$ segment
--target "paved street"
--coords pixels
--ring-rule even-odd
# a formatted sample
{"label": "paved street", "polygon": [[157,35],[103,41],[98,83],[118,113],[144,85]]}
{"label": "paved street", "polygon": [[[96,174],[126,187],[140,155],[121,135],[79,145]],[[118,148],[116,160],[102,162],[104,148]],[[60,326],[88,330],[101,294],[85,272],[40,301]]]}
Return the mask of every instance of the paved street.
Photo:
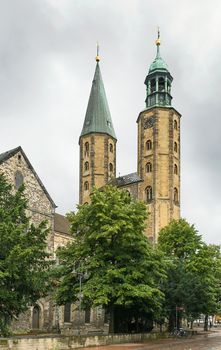
{"label": "paved street", "polygon": [[[189,339],[166,339],[158,341],[151,341],[145,344],[141,343],[137,344],[124,344],[96,347],[92,349],[97,350],[154,350],[172,350],[170,349],[179,350],[221,350],[221,331],[216,332],[204,335],[198,335],[193,337]],[[93,348],[83,348],[83,350],[90,350]]]}

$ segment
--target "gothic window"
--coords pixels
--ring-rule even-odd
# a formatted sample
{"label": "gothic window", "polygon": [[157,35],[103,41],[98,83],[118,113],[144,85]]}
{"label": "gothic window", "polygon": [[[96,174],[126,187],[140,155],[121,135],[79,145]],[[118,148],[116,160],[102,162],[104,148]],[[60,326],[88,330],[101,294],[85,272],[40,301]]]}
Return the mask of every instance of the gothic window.
{"label": "gothic window", "polygon": [[87,180],[84,184],[84,189],[85,191],[89,190],[89,182]]}
{"label": "gothic window", "polygon": [[130,191],[128,190],[125,191],[127,194],[129,198],[131,195]]}
{"label": "gothic window", "polygon": [[71,303],[66,303],[64,306],[64,322],[70,322],[71,320]]}
{"label": "gothic window", "polygon": [[176,174],[177,176],[178,172],[178,168],[176,164],[174,166],[174,174]]}
{"label": "gothic window", "polygon": [[113,145],[114,144],[110,143],[109,148],[111,153],[113,153]]}
{"label": "gothic window", "polygon": [[152,172],[152,163],[150,162],[149,161],[146,165],[146,172],[148,173]]}
{"label": "gothic window", "polygon": [[18,159],[19,165],[21,162],[21,156],[22,155],[18,154]]}
{"label": "gothic window", "polygon": [[18,190],[21,185],[22,185],[24,181],[22,173],[20,171],[16,171],[15,176],[15,186],[17,190]]}
{"label": "gothic window", "polygon": [[178,127],[177,120],[174,120],[174,128],[176,131]]}
{"label": "gothic window", "polygon": [[111,162],[109,165],[109,171],[112,172],[113,172],[113,164]]}
{"label": "gothic window", "polygon": [[89,170],[89,162],[88,161],[84,163],[84,170],[87,171]]}
{"label": "gothic window", "polygon": [[177,142],[174,142],[174,151],[177,152],[178,151]]}
{"label": "gothic window", "polygon": [[176,188],[174,188],[174,202],[177,203],[178,203],[178,189]]}
{"label": "gothic window", "polygon": [[146,148],[147,150],[151,150],[152,148],[152,141],[151,140],[147,140],[146,144]]}
{"label": "gothic window", "polygon": [[160,91],[164,91],[165,87],[165,85],[164,78],[160,77],[162,78],[159,78],[158,84],[159,90]]}
{"label": "gothic window", "polygon": [[87,141],[84,146],[85,150],[84,149],[85,156],[89,156],[89,144]]}
{"label": "gothic window", "polygon": [[150,186],[146,187],[145,192],[146,202],[148,203],[152,201],[152,188],[153,187]]}
{"label": "gothic window", "polygon": [[153,79],[151,81],[151,92],[152,94],[155,90],[156,92],[156,81],[157,80]]}
{"label": "gothic window", "polygon": [[90,323],[91,311],[91,309],[90,308],[86,308],[85,311],[85,323]]}

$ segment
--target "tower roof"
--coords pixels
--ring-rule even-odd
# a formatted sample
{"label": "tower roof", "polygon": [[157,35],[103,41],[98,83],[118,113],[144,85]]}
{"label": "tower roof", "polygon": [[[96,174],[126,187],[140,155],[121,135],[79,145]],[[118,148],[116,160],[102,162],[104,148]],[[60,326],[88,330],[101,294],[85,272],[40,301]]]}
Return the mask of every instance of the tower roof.
{"label": "tower roof", "polygon": [[160,54],[160,43],[161,45],[160,37],[160,33],[158,29],[158,37],[156,41],[157,51],[156,57],[150,66],[149,70],[149,74],[158,71],[163,72],[161,71],[168,72],[169,72],[169,70],[168,66],[164,60],[162,58]]}
{"label": "tower roof", "polygon": [[107,134],[116,139],[116,137],[114,129],[108,104],[104,87],[100,69],[99,64],[100,59],[98,55],[96,59],[97,62],[91,90],[88,104],[85,117],[83,128],[81,133],[81,137],[82,136],[93,133],[102,133]]}

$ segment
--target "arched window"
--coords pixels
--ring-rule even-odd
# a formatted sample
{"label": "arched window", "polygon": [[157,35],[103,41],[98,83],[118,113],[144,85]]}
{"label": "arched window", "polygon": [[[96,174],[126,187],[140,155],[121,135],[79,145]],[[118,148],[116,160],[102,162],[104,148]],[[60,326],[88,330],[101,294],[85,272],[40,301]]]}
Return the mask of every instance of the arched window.
{"label": "arched window", "polygon": [[113,153],[113,145],[114,144],[110,143],[109,148],[110,152]]}
{"label": "arched window", "polygon": [[18,190],[21,185],[23,184],[24,180],[22,173],[20,171],[16,171],[15,176],[15,186],[17,190]]}
{"label": "arched window", "polygon": [[162,78],[159,78],[158,85],[159,91],[164,91],[165,87],[165,83],[164,78],[160,77]]}
{"label": "arched window", "polygon": [[87,141],[84,146],[85,149],[84,150],[85,156],[89,156],[89,144]]}
{"label": "arched window", "polygon": [[152,148],[152,141],[151,140],[147,140],[146,144],[146,148],[147,150],[151,150]]}
{"label": "arched window", "polygon": [[177,130],[178,128],[177,120],[174,120],[174,129]]}
{"label": "arched window", "polygon": [[84,170],[87,171],[89,170],[89,163],[87,160],[84,164]]}
{"label": "arched window", "polygon": [[152,187],[151,186],[147,186],[145,190],[146,202],[148,203],[152,201]]}
{"label": "arched window", "polygon": [[176,174],[177,176],[178,172],[178,168],[176,164],[174,164],[174,174]]}
{"label": "arched window", "polygon": [[64,322],[68,322],[68,324],[71,320],[71,303],[66,303],[64,306]]}
{"label": "arched window", "polygon": [[87,180],[84,184],[84,190],[87,191],[89,190],[89,183]]}
{"label": "arched window", "polygon": [[91,311],[91,309],[90,308],[86,308],[85,311],[85,323],[90,323]]}
{"label": "arched window", "polygon": [[113,172],[113,164],[111,163],[109,163],[109,171],[112,172]]}
{"label": "arched window", "polygon": [[178,203],[178,189],[176,188],[174,188],[174,202],[177,203]]}
{"label": "arched window", "polygon": [[152,172],[152,164],[153,163],[149,162],[147,163],[146,164],[146,172],[148,173]]}
{"label": "arched window", "polygon": [[177,142],[174,142],[174,151],[177,152],[178,151]]}
{"label": "arched window", "polygon": [[151,82],[151,92],[152,94],[155,90],[156,92],[156,83],[155,79],[152,79]]}

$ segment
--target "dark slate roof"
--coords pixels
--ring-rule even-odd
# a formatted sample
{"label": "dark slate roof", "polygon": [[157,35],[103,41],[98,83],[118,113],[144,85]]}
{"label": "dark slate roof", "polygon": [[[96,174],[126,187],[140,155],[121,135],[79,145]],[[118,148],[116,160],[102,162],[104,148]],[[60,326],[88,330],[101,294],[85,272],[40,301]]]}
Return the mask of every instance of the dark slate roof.
{"label": "dark slate roof", "polygon": [[138,175],[136,172],[121,176],[119,176],[119,177],[112,180],[107,184],[110,184],[119,187],[128,185],[136,183],[143,181]]}
{"label": "dark slate roof", "polygon": [[29,168],[33,173],[40,186],[44,192],[48,199],[51,203],[54,208],[56,208],[56,205],[50,196],[43,184],[33,167],[30,162],[23,150],[21,146],[17,147],[6,152],[0,154],[0,164],[4,163],[6,161],[20,151],[25,160],[28,165]]}
{"label": "dark slate roof", "polygon": [[87,135],[93,133],[102,133],[107,134],[111,136],[116,139],[116,137],[113,125],[109,108],[104,87],[100,69],[98,62],[96,67],[88,104],[81,136]]}
{"label": "dark slate roof", "polygon": [[56,213],[55,212],[54,221],[54,231],[57,232],[66,234],[70,235],[70,223],[66,217],[60,214]]}

